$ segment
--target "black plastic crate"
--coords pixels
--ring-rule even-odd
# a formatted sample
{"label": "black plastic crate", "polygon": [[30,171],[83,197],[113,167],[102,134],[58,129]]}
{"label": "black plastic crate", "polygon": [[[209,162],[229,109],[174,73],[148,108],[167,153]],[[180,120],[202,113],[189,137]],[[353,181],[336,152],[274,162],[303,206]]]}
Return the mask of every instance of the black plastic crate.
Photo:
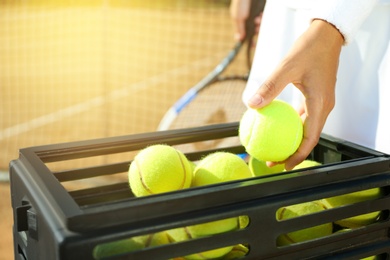
{"label": "black plastic crate", "polygon": [[[96,245],[135,236],[237,216],[248,216],[251,222],[246,228],[199,239],[165,245],[141,250],[117,257],[114,259],[170,259],[212,249],[231,245],[244,244],[249,245],[249,253],[241,259],[358,259],[375,255],[383,259],[390,259],[389,221],[390,159],[388,155],[328,136],[323,135],[309,158],[321,162],[321,166],[230,182],[139,198],[133,196],[126,181],[103,184],[69,191],[64,185],[70,181],[87,181],[94,176],[107,177],[118,173],[126,174],[130,163],[137,151],[151,144],[164,143],[173,146],[198,142],[238,137],[238,122],[194,128],[147,133],[118,137],[26,148],[20,150],[20,157],[10,163],[12,203],[14,214],[14,246],[16,259],[93,259],[92,252]],[[275,212],[280,207],[366,189],[381,187],[385,193],[380,198],[279,222],[275,218]],[[276,245],[276,239],[281,234],[373,211],[381,211],[381,219],[373,224],[347,232],[281,247]],[[128,158],[123,161],[72,169],[72,160],[81,160],[98,156],[102,157],[129,152]],[[214,150],[186,151],[187,158],[195,161]],[[50,162],[69,162],[70,169],[59,171],[50,170]],[[216,149],[238,153],[246,152],[241,145]]]}

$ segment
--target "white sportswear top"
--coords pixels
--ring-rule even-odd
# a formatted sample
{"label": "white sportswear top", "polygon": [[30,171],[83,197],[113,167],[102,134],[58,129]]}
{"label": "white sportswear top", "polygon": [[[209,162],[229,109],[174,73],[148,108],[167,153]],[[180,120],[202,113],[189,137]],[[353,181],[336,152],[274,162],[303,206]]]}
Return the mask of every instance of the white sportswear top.
{"label": "white sportswear top", "polygon": [[[317,18],[325,20],[336,26],[343,35],[346,41],[341,53],[336,86],[336,104],[329,116],[323,130],[324,133],[390,154],[390,0],[279,0],[268,0],[264,12],[253,64],[247,85],[243,95],[244,103],[248,100],[284,57],[294,42],[308,27],[312,19]],[[284,100],[296,107],[303,101],[301,92],[290,83],[277,98]]]}

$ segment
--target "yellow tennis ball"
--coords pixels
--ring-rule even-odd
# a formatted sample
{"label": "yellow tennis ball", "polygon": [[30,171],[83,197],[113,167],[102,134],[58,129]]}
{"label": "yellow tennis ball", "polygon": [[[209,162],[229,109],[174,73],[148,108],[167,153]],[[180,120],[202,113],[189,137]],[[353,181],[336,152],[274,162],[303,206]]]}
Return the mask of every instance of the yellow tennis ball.
{"label": "yellow tennis ball", "polygon": [[248,164],[251,171],[254,176],[260,176],[270,174],[279,173],[284,171],[284,164],[278,164],[274,166],[270,167],[268,167],[265,161],[261,161],[251,156]]}
{"label": "yellow tennis ball", "polygon": [[249,250],[245,245],[239,244],[237,245],[235,245],[231,251],[227,254],[221,258],[221,260],[225,260],[240,259],[246,255],[248,254]]}
{"label": "yellow tennis ball", "polygon": [[360,260],[374,260],[378,259],[377,256],[371,256],[363,258]]}
{"label": "yellow tennis ball", "polygon": [[301,118],[295,109],[287,103],[279,100],[274,100],[268,105],[260,109],[248,109],[244,114],[241,119],[239,127],[239,137],[241,144],[245,147],[247,152],[252,156],[261,161],[267,161],[280,162],[285,160],[297,150],[302,140],[303,134],[303,126]]}
{"label": "yellow tennis ball", "polygon": [[[301,242],[318,238],[326,236],[331,235],[333,230],[333,223],[326,223],[320,225],[303,229],[280,235],[278,238],[277,242],[279,246],[286,245]],[[325,210],[324,206],[320,203],[316,201],[311,202],[307,202],[295,205],[288,206],[278,209],[276,216],[277,220],[279,221],[313,213],[318,212]]]}
{"label": "yellow tennis ball", "polygon": [[[169,230],[167,232],[171,239],[171,241],[177,242],[204,237],[210,236],[210,235],[222,233],[237,230],[239,226],[238,218],[227,218],[229,219],[224,219],[196,225],[180,228]],[[233,246],[228,246],[226,247],[218,248],[185,256],[183,257],[186,259],[192,259],[196,260],[201,259],[215,259],[224,256],[232,250]]]}
{"label": "yellow tennis ball", "polygon": [[253,176],[248,166],[244,160],[235,154],[228,152],[216,152],[206,156],[199,162],[194,171],[193,176],[192,186],[195,187],[199,186],[219,183],[221,182],[237,180],[246,178],[253,177]]}
{"label": "yellow tennis ball", "polygon": [[[369,200],[376,199],[381,197],[381,192],[380,188],[373,188],[371,189],[365,190],[357,192],[350,193],[329,198],[323,199],[322,198],[321,203],[327,208],[332,208],[364,201]],[[343,227],[350,228],[355,228],[367,225],[373,223],[378,219],[380,215],[380,211],[375,211],[377,212],[373,212],[344,219],[335,221],[335,223]]]}
{"label": "yellow tennis ball", "polygon": [[197,164],[194,162],[193,161],[189,161],[189,162],[191,166],[192,173],[193,173],[195,169]]}
{"label": "yellow tennis ball", "polygon": [[310,167],[318,166],[322,164],[316,161],[310,160],[305,160],[303,161],[299,164],[294,167],[293,170],[298,169],[302,169]]}
{"label": "yellow tennis ball", "polygon": [[[212,184],[252,177],[251,173],[248,166],[244,160],[235,154],[227,152],[215,152],[204,157],[196,166],[193,175],[192,187],[195,187]],[[235,230],[239,228],[239,219],[236,217],[185,227],[179,228],[167,231],[173,241],[183,241]],[[186,256],[184,257],[187,259],[215,259],[225,255],[232,250],[233,246],[226,246],[228,247],[219,248]]]}
{"label": "yellow tennis ball", "polygon": [[183,153],[176,149],[170,146],[161,144],[157,144],[148,147],[140,151],[135,157],[129,168],[128,175],[130,187],[135,196],[143,196],[178,190],[190,187],[192,180],[192,166]]}
{"label": "yellow tennis ball", "polygon": [[242,229],[246,228],[250,223],[250,219],[249,216],[245,215],[241,215],[240,217],[239,215],[239,228]]}
{"label": "yellow tennis ball", "polygon": [[137,251],[146,248],[170,243],[168,235],[166,232],[158,232],[158,233],[130,238],[97,245],[93,251],[93,257],[96,259],[102,259],[107,257],[111,257],[117,255]]}

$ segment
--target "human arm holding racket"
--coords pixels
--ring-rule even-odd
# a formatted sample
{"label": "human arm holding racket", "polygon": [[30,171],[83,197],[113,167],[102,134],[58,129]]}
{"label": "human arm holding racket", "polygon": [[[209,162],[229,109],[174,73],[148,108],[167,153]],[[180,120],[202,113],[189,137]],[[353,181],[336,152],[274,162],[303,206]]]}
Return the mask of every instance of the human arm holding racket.
{"label": "human arm holding racket", "polygon": [[[233,21],[235,33],[234,36],[237,41],[241,41],[245,38],[246,34],[246,21],[250,15],[250,11],[251,1],[253,0],[232,0],[230,6],[230,13]],[[259,29],[261,22],[262,11],[257,14],[256,15],[254,21],[256,34],[259,30]]]}

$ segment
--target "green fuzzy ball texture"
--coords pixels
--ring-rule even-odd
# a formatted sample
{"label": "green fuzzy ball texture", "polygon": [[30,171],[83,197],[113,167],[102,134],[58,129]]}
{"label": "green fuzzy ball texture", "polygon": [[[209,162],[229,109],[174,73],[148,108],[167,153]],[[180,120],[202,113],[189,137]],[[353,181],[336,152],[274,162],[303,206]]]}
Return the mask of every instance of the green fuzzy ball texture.
{"label": "green fuzzy ball texture", "polygon": [[134,195],[138,197],[189,188],[192,181],[192,173],[193,167],[183,153],[171,146],[158,144],[150,146],[140,151],[135,157],[129,168],[128,175],[130,187]]}
{"label": "green fuzzy ball texture", "polygon": [[[177,242],[184,241],[192,239],[199,238],[221,233],[237,230],[239,226],[238,218],[229,218],[196,225],[180,228],[169,230],[167,232],[170,237],[172,241]],[[185,259],[197,260],[204,259],[215,259],[223,256],[230,252],[233,248],[233,246],[226,246],[228,247],[219,248],[206,251],[202,252],[198,252],[190,255],[184,256]]]}
{"label": "green fuzzy ball texture", "polygon": [[302,169],[310,167],[318,166],[322,164],[316,161],[310,160],[304,160],[304,161],[294,167],[293,170],[298,169]]}
{"label": "green fuzzy ball texture", "polygon": [[94,259],[101,259],[118,255],[132,252],[140,250],[146,248],[170,243],[169,238],[166,232],[159,232],[154,234],[134,237],[97,245],[93,251],[93,255]]}
{"label": "green fuzzy ball texture", "polygon": [[[299,230],[286,234],[279,236],[277,241],[279,246],[287,245],[310,240],[326,236],[331,235],[333,231],[333,223],[326,223],[320,225]],[[278,209],[276,216],[277,220],[280,221],[301,216],[325,210],[324,206],[320,203],[316,201],[313,201],[285,207]]]}
{"label": "green fuzzy ball texture", "polygon": [[283,172],[285,170],[284,165],[285,164],[278,164],[274,166],[270,167],[268,167],[265,161],[261,161],[251,156],[248,164],[251,171],[254,176],[259,176],[277,173]]}
{"label": "green fuzzy ball texture", "polygon": [[[381,197],[381,188],[373,188],[371,189],[365,190],[357,192],[350,193],[321,200],[321,203],[327,208],[333,208],[360,202],[376,199]],[[375,211],[377,212],[373,212],[344,219],[335,221],[335,223],[343,227],[348,228],[356,228],[374,223],[380,216],[380,211]]]}
{"label": "green fuzzy ball texture", "polygon": [[287,103],[279,100],[273,100],[270,104],[260,109],[248,109],[241,118],[239,129],[239,137],[241,144],[245,147],[248,154],[261,161],[267,161],[280,162],[285,160],[297,150],[303,138],[303,126],[301,118],[295,109]]}
{"label": "green fuzzy ball texture", "polygon": [[249,250],[247,247],[241,244],[237,244],[239,245],[234,246],[232,250],[226,255],[221,258],[223,260],[228,260],[239,259],[247,254],[248,254]]}
{"label": "green fuzzy ball texture", "polygon": [[195,168],[193,175],[192,187],[214,184],[223,182],[236,180],[253,177],[253,176],[248,166],[244,160],[238,156],[232,153],[226,152],[217,152],[208,155],[202,159],[199,163]]}
{"label": "green fuzzy ball texture", "polygon": [[239,228],[242,229],[246,228],[250,223],[250,219],[249,216],[245,215],[241,215],[243,216],[239,216]]}

